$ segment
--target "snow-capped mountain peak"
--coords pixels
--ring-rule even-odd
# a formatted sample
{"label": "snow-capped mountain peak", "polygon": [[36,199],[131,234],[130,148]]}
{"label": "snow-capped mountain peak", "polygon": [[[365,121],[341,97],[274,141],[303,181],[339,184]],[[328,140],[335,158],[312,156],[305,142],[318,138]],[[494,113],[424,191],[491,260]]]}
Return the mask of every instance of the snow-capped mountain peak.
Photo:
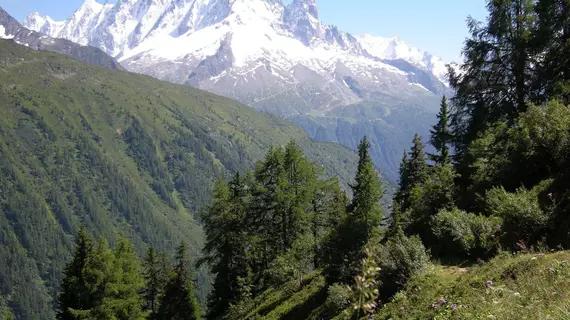
{"label": "snow-capped mountain peak", "polygon": [[[355,37],[331,25],[323,25],[319,19],[319,13],[316,0],[296,0],[285,6],[281,0],[121,0],[113,5],[104,5],[94,0],[88,0],[64,22],[55,22],[47,17],[33,13],[26,21],[26,26],[35,30],[40,30],[54,37],[65,38],[84,45],[92,45],[117,58],[127,69],[175,82],[196,86],[230,96],[253,105],[264,105],[276,96],[294,94],[298,98],[312,100],[303,103],[321,111],[364,100],[379,93],[399,96],[402,89],[422,95],[428,92],[436,93],[445,85],[419,82],[434,81],[418,75],[420,69],[434,74],[441,80],[443,62],[417,49],[411,48],[397,38],[384,38],[369,36]],[[386,60],[403,59],[414,66],[402,68]],[[319,99],[304,97],[308,87]]]}
{"label": "snow-capped mountain peak", "polygon": [[[385,38],[368,35],[355,37],[333,25],[327,25],[320,21],[317,0],[291,0],[286,6],[282,0],[119,0],[113,5],[103,5],[94,0],[88,0],[63,23],[55,22],[36,13],[25,20],[28,27],[58,37],[99,48],[116,59],[130,71],[149,75],[164,80],[196,87],[230,97],[256,108],[288,118],[304,127],[312,138],[338,142],[353,148],[364,133],[375,138],[375,155],[382,167],[397,170],[401,146],[390,146],[390,139],[409,142],[415,132],[427,132],[429,121],[423,122],[418,119],[429,114],[435,115],[441,95],[449,92],[445,82],[445,62],[428,53],[410,46],[397,37]],[[419,122],[427,125],[418,128]]]}
{"label": "snow-capped mountain peak", "polygon": [[438,79],[445,83],[447,71],[446,63],[440,58],[416,48],[409,46],[397,36],[389,38],[375,36],[368,34],[357,36],[357,38],[364,49],[370,54],[381,59],[390,60],[396,60],[401,59],[427,70],[434,74]]}
{"label": "snow-capped mountain peak", "polygon": [[287,29],[291,31],[298,39],[307,45],[309,45],[312,38],[317,38],[321,39],[323,36],[323,32],[320,21],[318,9],[315,0],[295,0],[286,7],[284,19],[284,23]]}
{"label": "snow-capped mountain peak", "polygon": [[26,17],[24,24],[30,29],[39,32],[47,34],[54,33],[59,33],[63,27],[66,21],[56,21],[48,16],[44,16],[37,12],[34,12]]}

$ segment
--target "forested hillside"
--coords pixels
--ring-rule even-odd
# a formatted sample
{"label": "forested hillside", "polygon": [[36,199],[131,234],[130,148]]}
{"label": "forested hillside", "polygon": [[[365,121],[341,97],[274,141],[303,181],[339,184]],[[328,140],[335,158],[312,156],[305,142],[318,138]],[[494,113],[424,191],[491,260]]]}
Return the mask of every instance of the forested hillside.
{"label": "forested hillside", "polygon": [[[209,319],[558,319],[570,317],[570,300],[567,289],[570,279],[568,250],[570,245],[570,107],[570,3],[558,0],[489,0],[487,4],[489,18],[483,22],[467,19],[471,35],[465,42],[463,65],[450,69],[449,80],[455,96],[442,98],[438,118],[428,136],[415,136],[408,151],[403,154],[388,229],[380,228],[378,203],[381,189],[374,171],[367,169],[370,158],[365,138],[359,148],[360,159],[351,199],[332,216],[341,218],[320,233],[298,235],[300,243],[319,243],[310,255],[295,245],[270,242],[271,262],[260,271],[256,254],[265,250],[245,246],[242,253],[226,250],[208,237],[217,264],[211,265],[218,287],[209,295],[211,304],[231,296],[230,305],[220,314],[215,307],[208,309]],[[251,216],[256,217],[257,194],[255,186],[250,196],[227,198],[233,205],[216,207],[223,194],[218,192],[210,209],[210,217],[231,217],[227,219],[204,220],[209,235],[210,226],[245,221]],[[244,227],[242,234],[233,235],[234,244],[260,233]],[[314,217],[316,212],[307,206],[300,210],[300,217]],[[276,214],[271,221],[280,226],[285,219]],[[243,263],[223,265],[229,256]],[[430,144],[435,152],[426,152],[426,144]],[[288,186],[292,181],[284,177],[283,185]],[[253,204],[237,210],[243,202]],[[308,256],[317,257],[311,262],[304,261]],[[285,159],[285,172],[291,172]]]}
{"label": "forested hillside", "polygon": [[[0,41],[0,310],[10,310],[17,319],[49,319],[54,316],[55,296],[60,287],[61,273],[73,250],[73,238],[82,224],[96,238],[103,236],[114,249],[120,236],[129,239],[140,257],[149,243],[171,255],[182,240],[188,243],[190,260],[194,262],[200,257],[204,236],[195,215],[209,200],[216,177],[228,177],[235,172],[253,168],[256,161],[261,160],[270,145],[282,146],[294,138],[310,159],[314,160],[330,174],[339,175],[346,186],[356,167],[356,157],[350,150],[333,144],[313,143],[299,128],[288,122],[253,110],[228,99],[190,88],[163,82],[144,76],[83,64],[62,55],[35,51],[6,40]],[[204,301],[210,286],[206,267],[197,271],[197,294]]]}

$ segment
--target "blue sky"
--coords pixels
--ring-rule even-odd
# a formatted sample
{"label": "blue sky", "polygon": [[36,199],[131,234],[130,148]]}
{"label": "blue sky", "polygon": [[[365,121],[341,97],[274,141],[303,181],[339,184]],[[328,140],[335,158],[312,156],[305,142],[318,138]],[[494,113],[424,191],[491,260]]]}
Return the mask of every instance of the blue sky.
{"label": "blue sky", "polygon": [[[481,20],[486,19],[485,0],[336,0],[317,0],[320,11],[322,21],[327,24],[334,24],[343,30],[355,34],[369,33],[374,35],[390,37],[396,35],[400,37],[404,42],[442,57],[446,61],[459,60],[462,45],[465,38],[468,34],[465,22],[465,18],[469,15]],[[57,20],[63,20],[82,4],[83,0],[0,0],[0,6],[16,18],[21,21],[31,12],[36,11],[46,14]],[[110,0],[109,4],[117,1]]]}

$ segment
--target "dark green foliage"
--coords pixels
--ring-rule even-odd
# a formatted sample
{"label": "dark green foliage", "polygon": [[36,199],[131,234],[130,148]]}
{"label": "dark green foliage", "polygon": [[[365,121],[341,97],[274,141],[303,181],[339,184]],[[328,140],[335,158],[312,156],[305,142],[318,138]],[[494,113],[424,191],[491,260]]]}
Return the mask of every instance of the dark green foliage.
{"label": "dark green foliage", "polygon": [[454,169],[449,165],[437,165],[429,169],[423,183],[417,184],[410,190],[409,199],[409,207],[405,212],[401,213],[401,223],[406,233],[419,235],[422,239],[425,245],[429,247],[435,240],[430,238],[429,224],[431,217],[437,214],[440,209],[451,209],[454,205],[455,188],[454,181],[456,175]]}
{"label": "dark green foliage", "polygon": [[[356,166],[356,158],[349,150],[333,144],[320,144],[310,141],[302,130],[288,122],[253,110],[236,102],[198,90],[155,80],[148,77],[86,65],[61,55],[34,51],[9,41],[0,40],[0,154],[0,259],[9,263],[0,263],[0,305],[8,305],[16,318],[31,319],[35,315],[43,319],[53,318],[52,306],[61,282],[61,273],[73,250],[73,236],[83,224],[95,237],[104,236],[114,248],[119,233],[132,241],[137,253],[142,255],[149,244],[161,251],[172,250],[173,244],[185,240],[193,257],[202,248],[203,234],[192,215],[209,202],[214,181],[219,176],[227,176],[236,171],[252,168],[271,144],[282,145],[294,137],[308,157],[323,165],[328,172],[338,174],[345,185]],[[199,297],[204,301],[208,291],[209,275],[202,269],[197,271]]]}
{"label": "dark green foliage", "polygon": [[328,237],[336,231],[346,219],[347,215],[346,209],[348,205],[349,201],[345,191],[341,187],[337,179],[330,179],[328,180],[317,180],[317,186],[314,191],[315,195],[312,201],[312,215],[311,230],[314,240],[314,250],[312,254],[315,258],[313,263],[315,268],[319,268],[322,266],[324,254],[323,251],[323,245]]}
{"label": "dark green foliage", "polygon": [[[394,216],[395,216],[409,209],[410,205],[410,197],[412,189],[417,185],[423,183],[427,177],[428,169],[424,147],[421,136],[415,134],[410,152],[405,152],[400,165],[399,174],[399,185],[394,197]],[[395,219],[400,219],[399,215],[397,218]]]}
{"label": "dark green foliage", "polygon": [[513,193],[506,192],[504,188],[495,188],[488,191],[486,199],[488,213],[502,218],[503,222],[503,237],[502,242],[506,248],[516,249],[517,243],[522,242],[527,246],[534,245],[546,238],[550,212],[545,212],[539,202],[538,195],[552,182],[547,180],[530,190],[522,188]]}
{"label": "dark green foliage", "polygon": [[412,143],[412,147],[409,154],[408,168],[406,172],[407,174],[408,187],[411,188],[417,184],[422,183],[426,176],[428,167],[426,161],[426,157],[423,144],[422,137],[416,134],[414,138]]}
{"label": "dark green foliage", "polygon": [[222,316],[230,307],[235,313],[246,300],[273,285],[282,284],[294,279],[301,286],[305,275],[313,271],[324,259],[323,242],[344,220],[347,199],[336,179],[324,179],[322,171],[309,161],[295,141],[291,141],[283,148],[270,147],[264,160],[258,163],[256,170],[243,176],[238,172],[228,184],[219,178],[215,185],[212,205],[205,209],[202,216],[207,238],[204,250],[205,256],[199,263],[208,263],[215,278],[209,301],[208,317],[213,319]]}
{"label": "dark green foliage", "polygon": [[342,282],[348,284],[357,273],[362,257],[364,247],[372,239],[379,234],[380,223],[383,216],[379,202],[384,190],[372,163],[368,150],[370,146],[365,136],[359,146],[359,164],[355,180],[356,182],[352,187],[354,197],[348,208],[347,217],[328,238],[325,243],[324,252],[325,263],[324,270],[328,283]]}
{"label": "dark green foliage", "polygon": [[498,217],[489,217],[467,213],[457,209],[443,210],[431,218],[431,230],[434,234],[435,240],[431,247],[433,255],[437,257],[450,257],[457,258],[478,257],[482,258],[489,257],[496,253],[500,245],[501,226],[502,220]]}
{"label": "dark green foliage", "polygon": [[183,242],[178,249],[176,257],[177,261],[175,267],[171,268],[164,254],[158,255],[153,247],[148,249],[143,268],[131,243],[123,238],[118,239],[115,250],[110,249],[105,239],[101,237],[95,244],[85,229],[81,228],[76,238],[76,247],[73,258],[66,266],[63,281],[63,287],[58,299],[58,319],[163,319],[201,319],[200,308],[194,289],[194,283],[190,276],[189,263],[187,255],[187,247]]}
{"label": "dark green foliage", "polygon": [[461,157],[465,149],[488,125],[500,121],[514,121],[520,113],[526,111],[528,100],[532,101],[539,95],[540,89],[531,86],[533,64],[537,62],[537,53],[533,45],[533,27],[535,20],[532,0],[501,0],[486,2],[489,15],[486,25],[471,18],[467,19],[471,36],[465,43],[463,51],[466,58],[461,68],[462,73],[450,72],[450,84],[456,93],[453,99],[452,125],[456,140],[456,150]]}
{"label": "dark green foliage", "polygon": [[143,297],[145,305],[145,309],[149,314],[148,318],[155,319],[157,314],[160,299],[161,299],[169,276],[171,267],[168,262],[165,253],[160,254],[152,247],[148,247],[143,263],[143,275],[145,282],[145,288],[143,292]]}
{"label": "dark green foliage", "polygon": [[379,179],[371,159],[369,151],[370,144],[365,136],[361,142],[358,148],[359,161],[354,185],[352,185],[353,197],[350,207],[350,211],[349,215],[352,224],[361,225],[363,229],[360,232],[363,237],[362,246],[376,234],[383,215],[379,201],[385,191]]}
{"label": "dark green foliage", "polygon": [[447,103],[447,99],[444,95],[441,102],[440,110],[437,116],[438,120],[437,124],[434,125],[430,131],[430,144],[434,147],[438,154],[430,154],[429,156],[432,161],[439,165],[446,165],[450,163],[450,150],[449,146],[452,141],[452,136],[449,124],[449,112]]}
{"label": "dark green foliage", "polygon": [[427,266],[429,262],[429,258],[423,245],[419,237],[415,236],[409,237],[405,236],[400,228],[387,242],[379,247],[377,254],[378,265],[381,269],[380,274],[380,297],[385,300],[388,299],[405,286],[408,280],[415,275],[421,273]]}
{"label": "dark green foliage", "polygon": [[229,184],[225,183],[222,179],[218,179],[214,186],[212,205],[206,210],[202,220],[206,234],[206,244],[204,250],[205,256],[199,263],[207,262],[214,276],[213,288],[208,303],[208,318],[214,319],[219,317],[234,303],[240,298],[239,281],[248,277],[249,273],[249,268],[246,249],[247,241],[244,224],[245,220],[246,209],[249,203],[248,184],[238,171]]}
{"label": "dark green foliage", "polygon": [[557,102],[550,102],[545,108],[530,106],[528,111],[520,115],[517,127],[510,128],[507,123],[500,123],[488,130],[472,143],[468,151],[468,156],[473,159],[470,171],[462,180],[469,184],[463,186],[467,192],[462,194],[462,203],[471,207],[483,205],[483,200],[486,190],[498,186],[503,186],[508,192],[513,192],[521,186],[532,187],[547,178],[552,178],[566,172],[570,162],[570,157],[567,151],[570,146],[570,113],[567,107]]}
{"label": "dark green foliage", "polygon": [[399,169],[399,174],[398,187],[394,199],[395,204],[401,207],[408,198],[409,196],[410,187],[408,169],[409,171],[409,162],[408,153],[409,152],[405,151],[402,158]]}
{"label": "dark green foliage", "polygon": [[57,319],[66,320],[75,318],[71,310],[86,310],[92,308],[94,303],[91,299],[87,281],[85,277],[84,270],[87,264],[87,261],[93,253],[93,240],[84,227],[81,227],[75,239],[75,247],[72,260],[67,264],[63,272],[62,288],[57,301]]}
{"label": "dark green foliage", "polygon": [[57,319],[143,319],[145,315],[142,311],[142,299],[139,292],[144,286],[140,270],[139,261],[130,242],[125,239],[119,239],[114,252],[109,249],[106,241],[102,238],[94,244],[84,228],[81,228],[76,238],[76,247],[73,258],[67,265],[63,277],[63,287],[58,299],[58,308]]}
{"label": "dark green foliage", "polygon": [[185,319],[190,320],[196,320],[201,319],[201,309],[194,292],[194,283],[190,276],[189,263],[187,253],[187,245],[182,243],[177,250],[176,259],[176,265],[174,266],[172,274],[164,290],[164,293],[161,299],[158,313],[156,318],[163,320],[181,320]]}
{"label": "dark green foliage", "polygon": [[570,88],[569,84],[570,78],[569,68],[570,46],[570,4],[567,0],[538,0],[535,6],[537,27],[536,28],[535,42],[537,47],[544,49],[543,56],[540,66],[534,80],[536,86],[543,88],[543,102],[552,97],[560,97],[565,103],[569,103]]}
{"label": "dark green foliage", "polygon": [[457,92],[452,101],[451,123],[455,139],[455,149],[458,153],[458,171],[462,176],[469,171],[470,165],[476,159],[466,154],[471,143],[482,133],[499,122],[505,122],[510,129],[516,123],[521,113],[526,111],[531,104],[543,104],[555,99],[559,99],[568,104],[568,59],[570,30],[569,3],[565,0],[503,0],[501,1],[488,1],[489,17],[485,23],[478,22],[470,18],[468,24],[472,34],[465,44],[464,50],[466,59],[460,73],[450,72],[450,85]]}

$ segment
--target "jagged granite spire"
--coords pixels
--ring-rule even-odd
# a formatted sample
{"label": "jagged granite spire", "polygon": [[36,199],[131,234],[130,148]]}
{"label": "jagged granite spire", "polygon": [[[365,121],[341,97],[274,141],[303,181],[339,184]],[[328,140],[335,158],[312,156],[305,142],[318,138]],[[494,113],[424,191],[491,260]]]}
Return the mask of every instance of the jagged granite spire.
{"label": "jagged granite spire", "polygon": [[288,30],[292,32],[296,37],[306,45],[309,45],[311,40],[314,38],[323,39],[323,30],[320,22],[318,9],[317,7],[316,0],[294,0],[291,4],[286,7],[284,18],[284,24]]}

